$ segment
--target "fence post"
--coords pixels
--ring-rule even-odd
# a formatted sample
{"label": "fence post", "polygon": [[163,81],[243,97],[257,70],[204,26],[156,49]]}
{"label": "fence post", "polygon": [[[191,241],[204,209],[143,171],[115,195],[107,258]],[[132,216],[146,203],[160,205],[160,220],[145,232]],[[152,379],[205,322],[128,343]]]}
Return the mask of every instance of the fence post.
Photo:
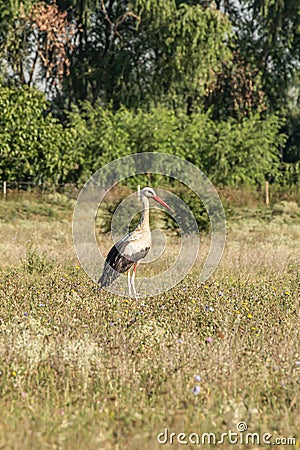
{"label": "fence post", "polygon": [[137,192],[138,200],[139,202],[141,198],[140,189],[140,185],[138,185]]}
{"label": "fence post", "polygon": [[265,200],[266,206],[269,206],[269,183],[270,182],[266,181],[265,188]]}
{"label": "fence post", "polygon": [[7,185],[6,181],[3,181],[3,196],[4,200],[6,197],[7,189]]}

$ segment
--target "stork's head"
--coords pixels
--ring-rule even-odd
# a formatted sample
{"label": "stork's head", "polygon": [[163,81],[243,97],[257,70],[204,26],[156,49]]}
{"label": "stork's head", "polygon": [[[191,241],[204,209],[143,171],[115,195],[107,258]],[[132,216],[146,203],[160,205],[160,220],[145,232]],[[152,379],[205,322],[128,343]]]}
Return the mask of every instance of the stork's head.
{"label": "stork's head", "polygon": [[171,211],[173,211],[173,209],[169,206],[157,195],[153,189],[149,187],[146,187],[141,190],[141,194],[148,198],[151,198],[165,207]]}

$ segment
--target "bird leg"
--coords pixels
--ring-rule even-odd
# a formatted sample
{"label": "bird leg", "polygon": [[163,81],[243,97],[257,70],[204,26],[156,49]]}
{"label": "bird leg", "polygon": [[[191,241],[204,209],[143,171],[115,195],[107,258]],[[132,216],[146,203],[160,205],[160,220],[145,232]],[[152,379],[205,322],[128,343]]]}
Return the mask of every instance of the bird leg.
{"label": "bird leg", "polygon": [[138,298],[137,293],[135,287],[135,277],[137,269],[137,263],[135,263],[133,267],[133,272],[132,274],[131,283],[135,297],[136,301]]}
{"label": "bird leg", "polygon": [[131,283],[130,272],[130,268],[128,271],[128,285],[129,297],[131,297]]}

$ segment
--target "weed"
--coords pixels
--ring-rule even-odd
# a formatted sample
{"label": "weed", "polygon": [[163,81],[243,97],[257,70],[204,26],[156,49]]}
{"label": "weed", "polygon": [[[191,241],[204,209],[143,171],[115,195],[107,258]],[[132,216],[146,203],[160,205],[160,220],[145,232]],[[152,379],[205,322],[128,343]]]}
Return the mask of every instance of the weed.
{"label": "weed", "polygon": [[[51,448],[76,450],[92,449],[158,449],[157,434],[167,428],[171,432],[222,434],[231,430],[235,433],[238,421],[247,422],[249,432],[299,438],[300,367],[299,250],[295,244],[300,235],[297,213],[289,223],[279,221],[279,213],[268,221],[252,212],[250,216],[230,220],[227,247],[221,264],[216,273],[204,284],[199,284],[197,268],[172,290],[161,295],[139,302],[103,291],[99,295],[72,253],[70,224],[53,220],[45,225],[42,215],[37,222],[19,218],[17,225],[1,224],[0,311],[0,385],[1,401],[0,446],[7,449],[30,449],[35,450]],[[152,275],[164,266],[159,261],[140,270]],[[19,255],[30,232],[33,236],[20,265]],[[209,247],[209,240],[204,237],[201,247],[203,254]],[[225,442],[221,448],[228,449],[233,447]],[[244,449],[246,445],[239,443],[234,448]],[[99,243],[108,248],[109,242],[103,240]],[[183,446],[175,443],[170,448],[178,449]],[[207,449],[212,447],[207,443],[201,447]]]}

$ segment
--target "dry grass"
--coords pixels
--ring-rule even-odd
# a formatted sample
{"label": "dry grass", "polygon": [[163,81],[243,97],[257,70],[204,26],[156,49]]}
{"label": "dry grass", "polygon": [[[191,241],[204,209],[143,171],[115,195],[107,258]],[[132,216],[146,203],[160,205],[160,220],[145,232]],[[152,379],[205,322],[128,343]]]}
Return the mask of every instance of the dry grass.
{"label": "dry grass", "polygon": [[[227,245],[221,265],[205,286],[198,283],[197,274],[193,273],[168,293],[139,302],[105,293],[97,294],[93,284],[77,264],[72,246],[70,204],[61,205],[57,200],[48,207],[54,210],[49,218],[45,204],[42,213],[33,201],[12,220],[10,214],[18,209],[13,203],[1,205],[0,244],[0,301],[0,371],[1,406],[0,449],[67,449],[74,450],[183,448],[179,443],[163,445],[157,444],[157,434],[167,427],[170,432],[196,433],[236,431],[237,422],[246,421],[250,432],[271,433],[273,438],[294,436],[299,439],[300,419],[299,411],[300,357],[299,265],[300,259],[299,245],[300,229],[298,210],[278,212],[270,216],[263,211],[238,210],[230,221]],[[266,444],[247,445],[239,443],[234,448],[269,448]],[[276,445],[276,448],[296,448],[290,445]],[[201,389],[197,396],[192,391],[196,385]],[[202,252],[210,244],[205,237]],[[233,448],[227,441],[220,448]],[[26,253],[26,241],[33,244]],[[201,448],[212,448],[206,443]],[[198,374],[202,381],[194,380]],[[187,448],[200,448],[190,444]]]}

